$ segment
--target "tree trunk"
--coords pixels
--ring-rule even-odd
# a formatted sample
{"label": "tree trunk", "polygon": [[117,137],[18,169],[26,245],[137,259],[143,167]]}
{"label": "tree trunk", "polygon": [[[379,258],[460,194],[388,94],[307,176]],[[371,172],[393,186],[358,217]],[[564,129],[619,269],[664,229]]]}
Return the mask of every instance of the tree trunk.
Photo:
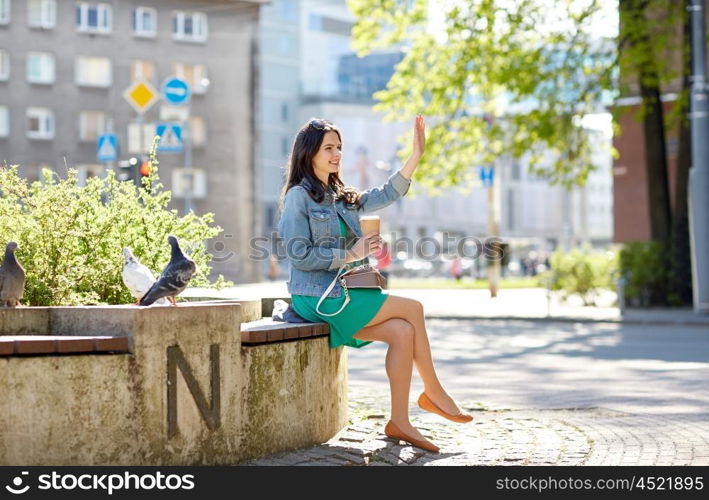
{"label": "tree trunk", "polygon": [[[665,251],[669,251],[671,228],[671,212],[665,139],[664,115],[660,98],[660,90],[658,85],[648,85],[641,83],[641,94],[645,110],[643,117],[645,160],[651,232],[651,240],[659,242]],[[641,79],[646,75],[648,80],[656,80],[657,75],[648,75],[645,68],[641,73]]]}
{"label": "tree trunk", "polygon": [[[671,246],[672,302],[678,305],[692,305],[692,281],[688,218],[688,180],[691,161],[691,137],[690,124],[687,117],[690,104],[690,99],[682,99],[682,108],[680,112],[679,139],[675,187],[675,200],[673,213]],[[683,80],[682,87],[684,91],[689,92],[689,77],[691,66],[691,62],[688,56],[689,48],[691,42],[690,17],[686,11],[683,15],[684,23],[682,46],[683,68]]]}
{"label": "tree trunk", "polygon": [[[652,49],[650,29],[651,22],[648,18],[649,0],[619,0],[622,36],[628,44],[629,53],[637,76],[643,106],[642,113],[644,137],[645,164],[651,239],[660,245],[662,268],[669,271],[672,214],[669,191],[665,137],[664,115],[661,99],[660,77],[654,57],[647,57],[647,52]],[[665,290],[654,290],[650,299],[654,303],[666,303],[670,285],[665,278]]]}

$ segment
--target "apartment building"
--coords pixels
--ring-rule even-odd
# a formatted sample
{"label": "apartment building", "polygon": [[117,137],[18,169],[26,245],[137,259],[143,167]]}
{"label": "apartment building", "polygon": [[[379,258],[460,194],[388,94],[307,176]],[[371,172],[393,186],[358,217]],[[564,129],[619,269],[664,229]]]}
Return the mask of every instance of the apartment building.
{"label": "apartment building", "polygon": [[[257,199],[254,195],[254,111],[259,7],[266,0],[112,0],[98,1],[44,0],[0,0],[0,162],[19,165],[20,173],[30,179],[37,179],[42,168],[50,168],[62,177],[68,168],[77,169],[81,180],[117,168],[131,158],[145,155],[160,122],[180,123],[185,132],[183,152],[159,152],[161,178],[167,189],[173,189],[172,207],[181,211],[192,208],[197,214],[212,212],[224,232],[207,246],[215,256],[213,271],[237,282],[254,281],[258,275],[258,265],[248,259],[249,241],[253,234]],[[123,95],[135,81],[146,81],[160,97],[162,83],[172,76],[186,80],[192,93],[188,106],[170,107],[160,98],[140,116]],[[115,161],[98,161],[97,140],[109,132],[117,136]],[[191,166],[190,178],[185,178],[184,166]]]}

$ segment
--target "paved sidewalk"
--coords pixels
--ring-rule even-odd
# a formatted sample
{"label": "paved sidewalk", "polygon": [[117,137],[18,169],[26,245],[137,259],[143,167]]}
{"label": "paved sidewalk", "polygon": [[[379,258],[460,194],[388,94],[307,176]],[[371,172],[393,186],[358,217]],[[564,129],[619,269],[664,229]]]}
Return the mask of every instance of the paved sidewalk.
{"label": "paved sidewalk", "polygon": [[350,425],[326,444],[252,461],[250,465],[709,465],[709,330],[695,326],[655,326],[615,323],[548,322],[523,320],[430,320],[426,321],[440,379],[462,407],[474,413],[476,419],[467,425],[456,424],[419,410],[414,403],[422,385],[415,376],[411,396],[412,422],[442,449],[437,455],[386,438],[382,431],[388,417],[389,394],[384,368],[385,346],[376,343],[361,349],[349,349]]}
{"label": "paved sidewalk", "polygon": [[448,423],[416,411],[411,421],[426,436],[441,447],[441,452],[436,454],[387,438],[382,430],[387,420],[385,411],[362,414],[362,406],[369,408],[381,400],[373,401],[363,395],[350,395],[356,399],[351,405],[352,423],[334,438],[323,445],[275,455],[243,464],[269,466],[292,465],[361,465],[380,466],[403,465],[700,465],[709,465],[709,425],[705,419],[690,415],[680,421],[673,418],[630,414],[599,408],[532,411],[499,410],[473,411],[476,420],[464,426]]}

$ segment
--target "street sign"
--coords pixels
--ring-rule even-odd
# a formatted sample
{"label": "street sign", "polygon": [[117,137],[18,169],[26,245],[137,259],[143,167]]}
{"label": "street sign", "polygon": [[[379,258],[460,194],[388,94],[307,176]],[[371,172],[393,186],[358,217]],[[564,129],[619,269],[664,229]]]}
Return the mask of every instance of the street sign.
{"label": "street sign", "polygon": [[161,121],[170,122],[187,122],[189,118],[189,106],[180,106],[164,104],[160,104],[159,117]]}
{"label": "street sign", "polygon": [[187,103],[190,97],[190,90],[189,86],[185,80],[177,77],[170,77],[164,81],[162,88],[163,98],[170,104],[178,105]]}
{"label": "street sign", "polygon": [[97,160],[100,162],[109,162],[116,161],[118,156],[117,145],[117,138],[116,134],[104,134],[99,136],[97,143]]}
{"label": "street sign", "polygon": [[138,114],[143,114],[159,100],[159,95],[155,88],[149,83],[145,81],[134,81],[124,92],[123,96]]}
{"label": "street sign", "polygon": [[494,166],[484,167],[486,166],[480,166],[480,179],[483,185],[483,187],[488,188],[492,186],[494,182]]}
{"label": "street sign", "polygon": [[156,135],[160,136],[160,140],[158,142],[157,151],[162,152],[183,152],[182,125],[177,123],[158,123],[156,130]]}

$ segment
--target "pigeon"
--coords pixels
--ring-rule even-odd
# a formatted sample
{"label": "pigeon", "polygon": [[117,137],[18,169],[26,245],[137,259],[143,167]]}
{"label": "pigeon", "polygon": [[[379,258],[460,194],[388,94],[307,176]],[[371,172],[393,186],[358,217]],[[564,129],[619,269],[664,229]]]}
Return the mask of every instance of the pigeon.
{"label": "pigeon", "polygon": [[[135,258],[129,247],[123,247],[123,253],[125,260],[125,264],[122,271],[122,276],[123,282],[129,290],[131,294],[136,300],[135,304],[138,304],[140,300],[155,282],[155,278],[152,272]],[[167,300],[163,298],[156,301],[157,304],[167,304]]]}
{"label": "pigeon", "polygon": [[14,253],[18,245],[13,240],[7,244],[3,262],[0,266],[0,307],[15,307],[19,305],[24,292],[25,280],[25,272],[23,268],[17,260]]}
{"label": "pigeon", "polygon": [[173,306],[177,306],[175,297],[183,291],[196,271],[196,266],[194,262],[184,255],[175,236],[169,235],[168,240],[171,246],[171,257],[170,261],[162,272],[159,278],[142,298],[138,304],[142,306],[147,306],[153,304],[158,298],[167,297]]}

